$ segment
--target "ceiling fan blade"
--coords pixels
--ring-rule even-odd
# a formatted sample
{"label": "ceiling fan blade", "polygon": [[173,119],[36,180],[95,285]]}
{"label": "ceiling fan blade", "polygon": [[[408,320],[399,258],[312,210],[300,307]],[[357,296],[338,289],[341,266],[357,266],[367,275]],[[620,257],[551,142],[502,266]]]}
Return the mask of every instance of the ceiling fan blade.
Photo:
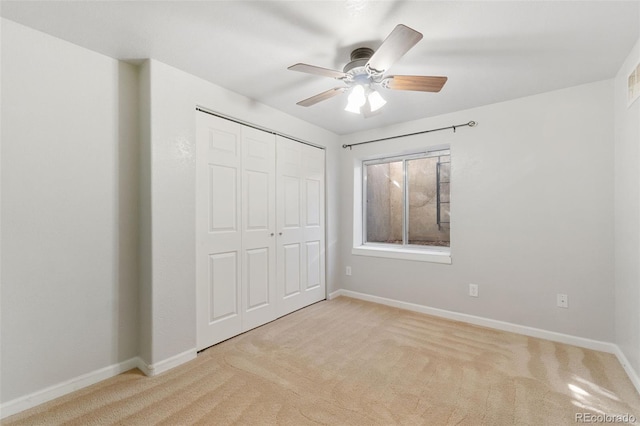
{"label": "ceiling fan blade", "polygon": [[389,76],[384,79],[382,83],[383,87],[394,90],[424,91],[425,92],[439,92],[446,82],[448,78],[443,76],[414,76],[396,75],[394,76]]}
{"label": "ceiling fan blade", "polygon": [[422,34],[404,25],[398,24],[368,61],[367,65],[368,69],[377,74],[383,74],[400,58],[418,42],[423,38]]}
{"label": "ceiling fan blade", "polygon": [[296,103],[298,105],[308,107],[320,102],[331,98],[340,94],[344,92],[348,88],[334,88],[311,97]]}
{"label": "ceiling fan blade", "polygon": [[302,72],[321,76],[334,78],[339,79],[344,79],[347,75],[343,72],[315,66],[306,64],[298,63],[287,68],[290,70]]}

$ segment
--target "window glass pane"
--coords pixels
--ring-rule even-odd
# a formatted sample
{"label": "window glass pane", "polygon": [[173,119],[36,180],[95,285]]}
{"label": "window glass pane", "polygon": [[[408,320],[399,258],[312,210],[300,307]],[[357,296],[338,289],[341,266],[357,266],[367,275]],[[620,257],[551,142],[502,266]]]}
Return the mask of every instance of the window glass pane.
{"label": "window glass pane", "polygon": [[450,246],[450,199],[449,195],[450,163],[450,155],[432,157],[407,160],[408,188],[408,244],[427,246]]}
{"label": "window glass pane", "polygon": [[366,241],[371,242],[403,244],[403,170],[402,161],[386,163],[366,165]]}

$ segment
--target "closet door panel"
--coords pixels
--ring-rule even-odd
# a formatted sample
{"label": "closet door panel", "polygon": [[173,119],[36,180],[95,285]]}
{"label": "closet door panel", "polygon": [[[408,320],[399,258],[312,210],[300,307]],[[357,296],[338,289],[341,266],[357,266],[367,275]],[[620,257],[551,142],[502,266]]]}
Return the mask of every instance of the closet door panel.
{"label": "closet door panel", "polygon": [[247,195],[247,213],[246,232],[257,231],[265,231],[269,232],[272,228],[269,223],[271,216],[270,212],[264,208],[269,206],[269,192],[270,188],[269,181],[270,177],[268,173],[256,171],[248,170],[245,173]]}
{"label": "closet door panel", "polygon": [[243,331],[250,329],[268,322],[277,317],[276,276],[276,221],[275,217],[276,183],[275,170],[276,164],[275,135],[244,126],[242,130],[242,246],[243,255],[242,264],[243,315],[242,324]]}
{"label": "closet door panel", "polygon": [[196,243],[197,347],[202,349],[240,333],[242,328],[241,301],[241,211],[240,207],[241,191],[241,128],[236,124],[209,115],[198,113],[197,118],[196,153]]}
{"label": "closet door panel", "polygon": [[304,307],[303,292],[306,282],[305,247],[303,243],[304,237],[304,200],[303,156],[303,145],[285,138],[277,137],[277,227],[278,231],[277,250],[278,310],[280,315],[284,315]]}
{"label": "closet door panel", "polygon": [[237,274],[238,259],[237,252],[229,252],[227,253],[218,253],[209,255],[208,287],[209,295],[209,323],[213,324],[217,322],[240,314],[237,310],[238,303],[237,296],[237,289],[239,285]]}
{"label": "closet door panel", "polygon": [[275,300],[270,298],[269,289],[269,250],[266,248],[247,250],[245,259],[246,263],[247,283],[249,284],[247,288],[247,295],[246,310],[249,311],[262,308]]}
{"label": "closet door panel", "polygon": [[306,251],[307,257],[306,261],[307,265],[307,272],[306,289],[309,290],[317,288],[321,285],[321,268],[320,255],[321,249],[319,241],[306,242]]}
{"label": "closet door panel", "polygon": [[293,244],[283,245],[283,272],[282,276],[284,280],[284,292],[283,299],[294,297],[300,294],[301,285],[300,264],[300,244]]}
{"label": "closet door panel", "polygon": [[305,191],[304,198],[305,202],[302,240],[306,246],[305,253],[306,276],[304,290],[302,298],[306,306],[326,298],[325,270],[325,199],[324,195],[325,187],[325,151],[303,144],[302,151],[302,161],[303,165],[302,174],[305,184]]}
{"label": "closet door panel", "polygon": [[[234,232],[237,231],[237,219],[238,213],[237,209],[236,190],[238,186],[237,177],[237,168],[209,163],[209,183],[208,205],[209,217],[209,232],[234,237]],[[221,203],[217,200],[228,200],[228,202]]]}
{"label": "closet door panel", "polygon": [[321,209],[322,204],[320,197],[320,189],[322,185],[320,181],[316,179],[306,179],[306,186],[307,196],[306,221],[307,227],[311,227],[315,226],[319,228],[321,225],[321,218],[322,214]]}
{"label": "closet door panel", "polygon": [[300,201],[301,193],[301,189],[300,178],[296,176],[283,175],[281,183],[283,198],[282,202],[284,207],[284,215],[282,225],[283,230],[291,231],[300,230],[301,223],[301,219],[300,215],[301,211],[301,205]]}
{"label": "closet door panel", "polygon": [[278,238],[278,285],[279,311],[282,315],[316,302],[325,299],[324,222],[324,150],[279,137],[277,137],[277,174],[278,232],[282,234]]}

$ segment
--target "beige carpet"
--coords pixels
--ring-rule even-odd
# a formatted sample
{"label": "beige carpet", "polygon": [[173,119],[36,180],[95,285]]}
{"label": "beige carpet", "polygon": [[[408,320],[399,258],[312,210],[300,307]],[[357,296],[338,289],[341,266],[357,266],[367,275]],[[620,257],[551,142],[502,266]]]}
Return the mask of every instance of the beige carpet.
{"label": "beige carpet", "polygon": [[558,343],[468,325],[361,301],[341,297],[331,301],[319,303],[204,351],[193,361],[159,376],[148,378],[134,370],[6,419],[4,425],[102,425],[107,424],[140,425],[156,424],[175,425],[273,424],[294,425],[316,424],[389,425],[550,425],[575,424],[575,413],[634,414],[640,423],[640,397],[614,356]]}

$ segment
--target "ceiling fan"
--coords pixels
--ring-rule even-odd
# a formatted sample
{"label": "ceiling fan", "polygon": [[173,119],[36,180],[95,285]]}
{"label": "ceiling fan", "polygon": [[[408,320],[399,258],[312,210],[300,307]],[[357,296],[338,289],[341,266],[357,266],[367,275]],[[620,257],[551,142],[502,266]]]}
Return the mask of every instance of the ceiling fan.
{"label": "ceiling fan", "polygon": [[439,92],[447,81],[447,77],[435,76],[385,75],[389,68],[423,38],[422,34],[404,25],[398,24],[375,52],[371,49],[366,47],[357,48],[351,52],[350,60],[341,71],[334,70],[301,63],[287,67],[291,70],[332,78],[343,81],[347,87],[337,87],[298,102],[297,105],[308,107],[348,91],[350,92],[347,106],[345,110],[356,113],[361,113],[366,117],[381,108],[386,102],[375,89],[379,87],[387,89],[432,92]]}

